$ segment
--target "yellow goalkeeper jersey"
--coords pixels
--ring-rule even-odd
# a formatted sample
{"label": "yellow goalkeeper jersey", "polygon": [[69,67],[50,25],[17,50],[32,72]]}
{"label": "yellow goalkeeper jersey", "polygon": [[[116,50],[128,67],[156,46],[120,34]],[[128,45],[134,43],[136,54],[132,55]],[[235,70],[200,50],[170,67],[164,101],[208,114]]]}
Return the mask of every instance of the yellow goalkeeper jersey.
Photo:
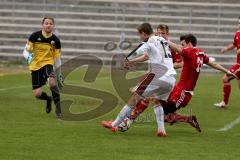
{"label": "yellow goalkeeper jersey", "polygon": [[33,53],[33,57],[32,61],[29,66],[30,71],[34,71],[38,70],[44,66],[48,64],[54,65],[54,59],[60,56],[61,52],[61,43],[59,39],[55,34],[51,34],[50,36],[43,35],[42,32],[43,31],[38,31],[31,34],[28,40],[28,51]]}

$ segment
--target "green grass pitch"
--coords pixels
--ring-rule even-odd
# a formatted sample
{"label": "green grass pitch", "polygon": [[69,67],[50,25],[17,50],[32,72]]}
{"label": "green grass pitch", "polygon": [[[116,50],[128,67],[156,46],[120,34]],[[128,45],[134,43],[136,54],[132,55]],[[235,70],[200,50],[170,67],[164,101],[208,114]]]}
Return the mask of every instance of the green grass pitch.
{"label": "green grass pitch", "polygon": [[[196,114],[202,129],[202,133],[198,133],[195,129],[186,124],[176,124],[172,126],[166,124],[167,137],[163,138],[155,137],[156,125],[152,108],[149,107],[139,120],[128,132],[122,133],[112,133],[108,130],[100,126],[101,121],[115,118],[118,112],[125,103],[119,98],[118,107],[106,115],[88,122],[70,121],[57,120],[54,115],[54,111],[48,115],[45,112],[45,102],[34,99],[31,88],[30,74],[24,73],[18,74],[4,75],[0,76],[0,159],[5,160],[182,160],[201,160],[205,159],[214,160],[235,160],[240,158],[240,124],[237,124],[227,131],[223,132],[215,131],[232,122],[240,116],[240,96],[236,81],[232,81],[232,93],[230,100],[229,108],[226,110],[217,109],[213,107],[213,103],[221,100],[222,89],[221,78],[222,74],[211,75],[201,74],[190,105],[186,108],[179,111],[184,114],[192,113]],[[92,83],[88,83],[81,81],[86,69],[80,69],[69,76],[64,83],[90,87],[106,91],[115,94],[109,75],[109,71],[106,69],[101,72],[96,82]],[[100,102],[95,99],[77,95],[69,95],[63,94],[61,99],[73,99],[74,103],[71,108],[71,111],[76,113],[90,110],[97,106]]]}

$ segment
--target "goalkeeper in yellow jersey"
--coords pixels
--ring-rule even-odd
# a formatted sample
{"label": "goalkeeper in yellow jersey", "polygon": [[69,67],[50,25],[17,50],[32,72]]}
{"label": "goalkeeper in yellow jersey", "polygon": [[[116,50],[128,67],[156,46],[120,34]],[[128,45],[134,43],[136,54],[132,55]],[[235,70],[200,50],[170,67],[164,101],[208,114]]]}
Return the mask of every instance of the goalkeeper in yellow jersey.
{"label": "goalkeeper in yellow jersey", "polygon": [[[23,53],[24,57],[27,61],[29,65],[29,68],[31,72],[32,82],[32,86],[33,92],[36,98],[46,101],[46,113],[51,113],[51,104],[52,100],[54,101],[56,108],[55,112],[58,119],[62,117],[60,102],[60,94],[59,89],[63,88],[63,79],[61,75],[61,61],[60,57],[61,53],[61,44],[59,38],[53,33],[54,25],[54,19],[51,17],[44,17],[42,21],[42,30],[32,33],[29,38]],[[42,91],[41,87],[46,84],[47,81],[53,96],[48,96],[47,93]]]}

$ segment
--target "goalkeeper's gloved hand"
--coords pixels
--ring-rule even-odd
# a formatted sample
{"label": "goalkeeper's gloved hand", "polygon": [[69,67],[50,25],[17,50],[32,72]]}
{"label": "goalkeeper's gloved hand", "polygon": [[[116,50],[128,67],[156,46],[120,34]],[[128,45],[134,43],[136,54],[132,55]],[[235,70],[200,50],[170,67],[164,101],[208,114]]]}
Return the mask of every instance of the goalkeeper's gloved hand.
{"label": "goalkeeper's gloved hand", "polygon": [[28,64],[31,64],[33,58],[33,54],[28,50],[29,46],[27,43],[23,51],[23,55]]}
{"label": "goalkeeper's gloved hand", "polygon": [[58,75],[57,73],[57,81],[58,87],[61,91],[64,85],[64,80],[60,72]]}
{"label": "goalkeeper's gloved hand", "polygon": [[30,64],[31,64],[33,58],[33,54],[29,52],[29,54],[27,58],[27,63]]}

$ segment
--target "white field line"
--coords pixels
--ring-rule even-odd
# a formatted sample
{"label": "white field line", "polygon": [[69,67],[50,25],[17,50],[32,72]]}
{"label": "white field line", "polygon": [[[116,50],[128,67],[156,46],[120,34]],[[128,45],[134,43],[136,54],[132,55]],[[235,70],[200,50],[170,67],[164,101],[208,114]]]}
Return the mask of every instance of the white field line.
{"label": "white field line", "polygon": [[[0,88],[0,92],[5,91],[19,89],[25,88],[29,88],[30,87],[31,89],[31,85],[19,85],[21,86],[12,87]],[[97,78],[97,80],[105,80],[109,78],[110,80],[110,76],[107,76],[103,77]],[[78,82],[81,80],[69,80],[71,81],[67,81],[66,84],[71,83],[69,84]]]}
{"label": "white field line", "polygon": [[235,126],[240,123],[240,116],[238,117],[233,121],[227,124],[222,128],[221,128],[216,131],[221,131],[222,132],[227,131],[231,129]]}
{"label": "white field line", "polygon": [[0,92],[3,91],[11,90],[18,89],[27,88],[32,86],[28,85],[20,85],[22,86],[10,87],[4,88],[0,88]]}

